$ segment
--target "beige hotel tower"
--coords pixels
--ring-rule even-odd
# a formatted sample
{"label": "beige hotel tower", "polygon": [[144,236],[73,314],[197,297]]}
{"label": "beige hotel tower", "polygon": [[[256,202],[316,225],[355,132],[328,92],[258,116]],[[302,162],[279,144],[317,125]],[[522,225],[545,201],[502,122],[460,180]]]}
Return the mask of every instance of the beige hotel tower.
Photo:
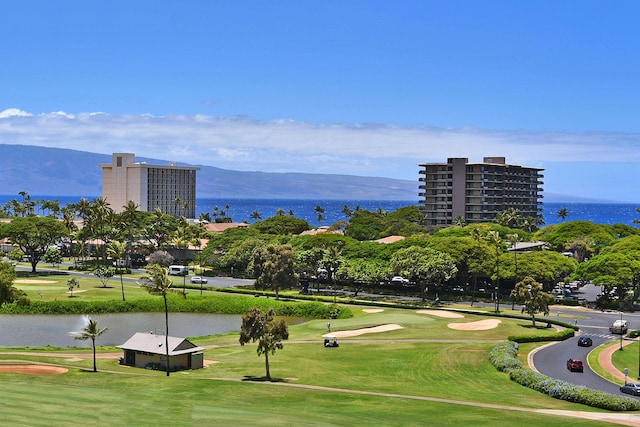
{"label": "beige hotel tower", "polygon": [[195,218],[196,198],[196,173],[200,168],[182,166],[172,163],[165,166],[161,165],[150,165],[145,162],[136,162],[134,153],[112,153],[112,164],[101,164],[102,172],[102,196],[116,212],[121,212],[126,204],[131,200],[139,206],[139,210],[153,212],[158,208],[164,213],[178,217]]}

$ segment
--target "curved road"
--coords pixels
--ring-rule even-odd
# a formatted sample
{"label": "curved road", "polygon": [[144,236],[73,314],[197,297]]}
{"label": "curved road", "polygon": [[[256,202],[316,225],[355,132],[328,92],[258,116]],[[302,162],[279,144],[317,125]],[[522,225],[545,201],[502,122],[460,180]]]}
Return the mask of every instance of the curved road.
{"label": "curved road", "polygon": [[[619,391],[620,384],[616,384],[604,379],[591,370],[586,362],[588,353],[601,344],[620,342],[621,335],[610,334],[608,328],[616,319],[620,319],[620,312],[604,312],[593,310],[579,310],[566,308],[553,309],[549,317],[553,319],[554,315],[565,315],[578,318],[576,323],[580,330],[575,337],[565,341],[552,344],[542,348],[533,355],[533,364],[538,371],[548,376],[591,388],[625,396],[630,396]],[[582,359],[585,363],[584,373],[570,372],[566,367],[566,362],[569,358]],[[640,314],[630,313],[622,313],[623,318],[629,321],[629,329],[640,329]],[[593,341],[593,347],[578,347],[577,342],[580,335],[589,336]],[[637,378],[629,377],[628,382],[634,382]]]}

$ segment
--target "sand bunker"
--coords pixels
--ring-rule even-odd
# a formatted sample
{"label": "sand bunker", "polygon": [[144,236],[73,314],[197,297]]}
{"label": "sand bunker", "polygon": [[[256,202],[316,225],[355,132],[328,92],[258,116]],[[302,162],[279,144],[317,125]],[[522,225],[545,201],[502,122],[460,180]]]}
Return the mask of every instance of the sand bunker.
{"label": "sand bunker", "polygon": [[47,280],[33,279],[18,279],[14,281],[16,282],[14,283],[25,284],[53,284],[58,282],[56,281]]}
{"label": "sand bunker", "polygon": [[67,368],[58,367],[42,365],[0,365],[0,372],[20,373],[24,374],[37,375],[55,375],[64,373],[69,372]]}
{"label": "sand bunker", "polygon": [[362,311],[366,313],[377,313],[382,312],[385,310],[383,309],[363,309]]}
{"label": "sand bunker", "polygon": [[377,333],[390,331],[400,329],[402,329],[402,326],[397,324],[387,324],[374,327],[366,328],[355,330],[339,331],[323,335],[323,337],[329,335],[339,337],[352,337],[370,333]]}
{"label": "sand bunker", "polygon": [[461,314],[448,311],[440,310],[428,310],[424,309],[426,310],[418,310],[417,313],[420,314],[424,314],[436,316],[446,318],[461,318],[465,317]]}
{"label": "sand bunker", "polygon": [[447,326],[452,329],[459,330],[471,331],[486,330],[496,328],[501,322],[501,320],[495,319],[488,319],[479,321],[466,323],[451,323]]}

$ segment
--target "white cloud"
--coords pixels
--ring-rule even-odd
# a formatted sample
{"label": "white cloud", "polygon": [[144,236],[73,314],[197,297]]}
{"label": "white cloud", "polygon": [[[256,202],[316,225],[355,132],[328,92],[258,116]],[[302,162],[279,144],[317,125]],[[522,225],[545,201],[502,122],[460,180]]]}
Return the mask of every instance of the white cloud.
{"label": "white cloud", "polygon": [[444,161],[447,157],[466,157],[473,161],[481,161],[484,156],[505,156],[510,163],[546,168],[546,165],[565,163],[627,163],[640,161],[640,134],[588,132],[582,133],[558,132],[537,132],[522,130],[483,130],[470,128],[450,129],[430,127],[404,127],[370,124],[312,124],[286,119],[274,121],[260,121],[241,116],[225,118],[205,115],[187,116],[115,115],[99,112],[70,114],[63,112],[32,114],[16,108],[0,111],[0,143],[45,146],[111,154],[118,151],[132,152],[139,156],[228,169],[279,172],[329,173],[416,179],[419,163]]}
{"label": "white cloud", "polygon": [[20,117],[31,116],[31,114],[16,108],[10,108],[0,112],[0,118],[16,117]]}

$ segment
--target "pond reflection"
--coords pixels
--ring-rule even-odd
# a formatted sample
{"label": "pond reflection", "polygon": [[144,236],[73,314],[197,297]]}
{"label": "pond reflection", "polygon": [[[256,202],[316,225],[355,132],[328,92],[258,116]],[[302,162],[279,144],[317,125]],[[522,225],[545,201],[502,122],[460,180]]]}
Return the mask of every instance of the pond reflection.
{"label": "pond reflection", "polygon": [[[91,347],[91,340],[83,341],[74,339],[73,333],[81,330],[88,322],[87,317],[82,315],[0,315],[0,346],[34,346]],[[164,335],[165,327],[165,313],[118,313],[116,314],[102,314],[90,315],[91,319],[96,321],[99,328],[109,329],[95,341],[97,345],[118,345],[123,343],[136,332],[151,332]],[[241,322],[241,315],[204,314],[198,313],[171,313],[169,317],[169,336],[189,337],[236,332],[240,330]]]}

